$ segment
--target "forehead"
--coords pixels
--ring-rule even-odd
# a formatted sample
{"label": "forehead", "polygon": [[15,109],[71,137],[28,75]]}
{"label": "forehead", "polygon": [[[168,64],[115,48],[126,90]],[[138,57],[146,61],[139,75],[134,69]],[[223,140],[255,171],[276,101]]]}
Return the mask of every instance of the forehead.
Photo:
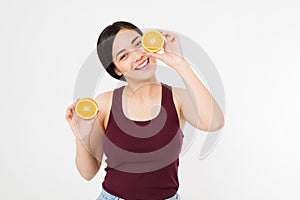
{"label": "forehead", "polygon": [[127,49],[131,45],[131,41],[136,37],[141,35],[134,30],[130,30],[124,29],[122,30],[120,30],[116,35],[113,44],[112,50],[112,54],[113,56],[117,54],[116,53],[123,49]]}

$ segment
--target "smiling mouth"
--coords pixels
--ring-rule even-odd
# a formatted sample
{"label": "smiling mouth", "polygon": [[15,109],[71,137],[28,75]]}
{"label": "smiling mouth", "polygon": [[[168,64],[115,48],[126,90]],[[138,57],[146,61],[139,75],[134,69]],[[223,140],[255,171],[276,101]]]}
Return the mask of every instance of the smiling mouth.
{"label": "smiling mouth", "polygon": [[135,68],[135,70],[141,70],[146,68],[149,64],[149,58],[147,58],[142,64]]}

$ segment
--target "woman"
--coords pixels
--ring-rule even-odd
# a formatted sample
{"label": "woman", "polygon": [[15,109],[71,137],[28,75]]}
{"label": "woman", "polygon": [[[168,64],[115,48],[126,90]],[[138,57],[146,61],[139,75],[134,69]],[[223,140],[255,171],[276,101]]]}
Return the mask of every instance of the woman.
{"label": "woman", "polygon": [[[66,118],[76,138],[76,166],[82,177],[90,181],[97,173],[101,166],[103,151],[107,156],[106,174],[102,185],[102,190],[98,200],[104,199],[157,200],[167,199],[171,200],[180,199],[178,192],[179,184],[178,175],[179,157],[183,136],[182,131],[186,121],[197,129],[205,131],[216,131],[224,126],[224,118],[221,110],[212,96],[195,74],[190,66],[183,57],[179,40],[175,35],[165,32],[161,32],[166,39],[163,54],[146,52],[143,48],[141,42],[142,31],[129,22],[119,21],[105,28],[100,35],[97,44],[97,53],[102,64],[108,73],[114,78],[124,81],[128,84],[110,91],[102,93],[95,98],[99,106],[99,111],[95,119],[84,122],[93,127],[97,124],[89,134],[88,142],[80,137],[81,132],[75,122],[76,115],[74,111],[75,102],[67,108]],[[157,58],[173,69],[180,75],[187,89],[172,87],[157,80],[155,73]],[[154,110],[153,105],[162,105]]]}

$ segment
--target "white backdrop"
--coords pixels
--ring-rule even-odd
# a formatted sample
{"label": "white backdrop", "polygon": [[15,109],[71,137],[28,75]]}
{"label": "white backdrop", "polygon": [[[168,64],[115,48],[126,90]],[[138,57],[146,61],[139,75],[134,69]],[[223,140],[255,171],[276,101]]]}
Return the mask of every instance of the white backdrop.
{"label": "white backdrop", "polygon": [[104,172],[103,167],[94,179],[88,182],[81,178],[75,167],[75,140],[64,117],[66,108],[73,100],[74,85],[81,66],[89,54],[94,50],[99,33],[107,25],[117,20],[126,20],[143,27],[156,27],[175,31],[186,35],[199,44],[207,53],[214,62],[223,82],[226,96],[226,124],[222,131],[222,136],[213,152],[202,161],[198,158],[205,133],[199,134],[191,147],[181,159],[179,170],[180,188],[179,192],[184,200],[200,199],[207,200],[245,200],[262,199],[279,200],[286,199],[293,200],[300,199],[299,185],[300,177],[300,157],[299,134],[300,94],[298,90],[300,70],[299,54],[300,50],[300,6],[298,1],[255,0],[207,1],[197,1],[187,0],[179,2],[171,1],[40,1],[36,0],[26,1],[1,1],[0,6],[1,35],[0,40],[1,94],[0,183],[0,199],[10,199],[79,200],[96,199],[100,192]]}

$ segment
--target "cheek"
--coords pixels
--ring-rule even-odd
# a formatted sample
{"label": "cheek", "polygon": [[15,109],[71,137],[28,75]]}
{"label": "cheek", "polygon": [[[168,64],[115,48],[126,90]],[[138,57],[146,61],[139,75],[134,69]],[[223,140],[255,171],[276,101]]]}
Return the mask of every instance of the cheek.
{"label": "cheek", "polygon": [[131,62],[127,60],[125,61],[119,62],[117,65],[118,69],[123,73],[125,73],[129,71],[130,71],[131,67]]}

